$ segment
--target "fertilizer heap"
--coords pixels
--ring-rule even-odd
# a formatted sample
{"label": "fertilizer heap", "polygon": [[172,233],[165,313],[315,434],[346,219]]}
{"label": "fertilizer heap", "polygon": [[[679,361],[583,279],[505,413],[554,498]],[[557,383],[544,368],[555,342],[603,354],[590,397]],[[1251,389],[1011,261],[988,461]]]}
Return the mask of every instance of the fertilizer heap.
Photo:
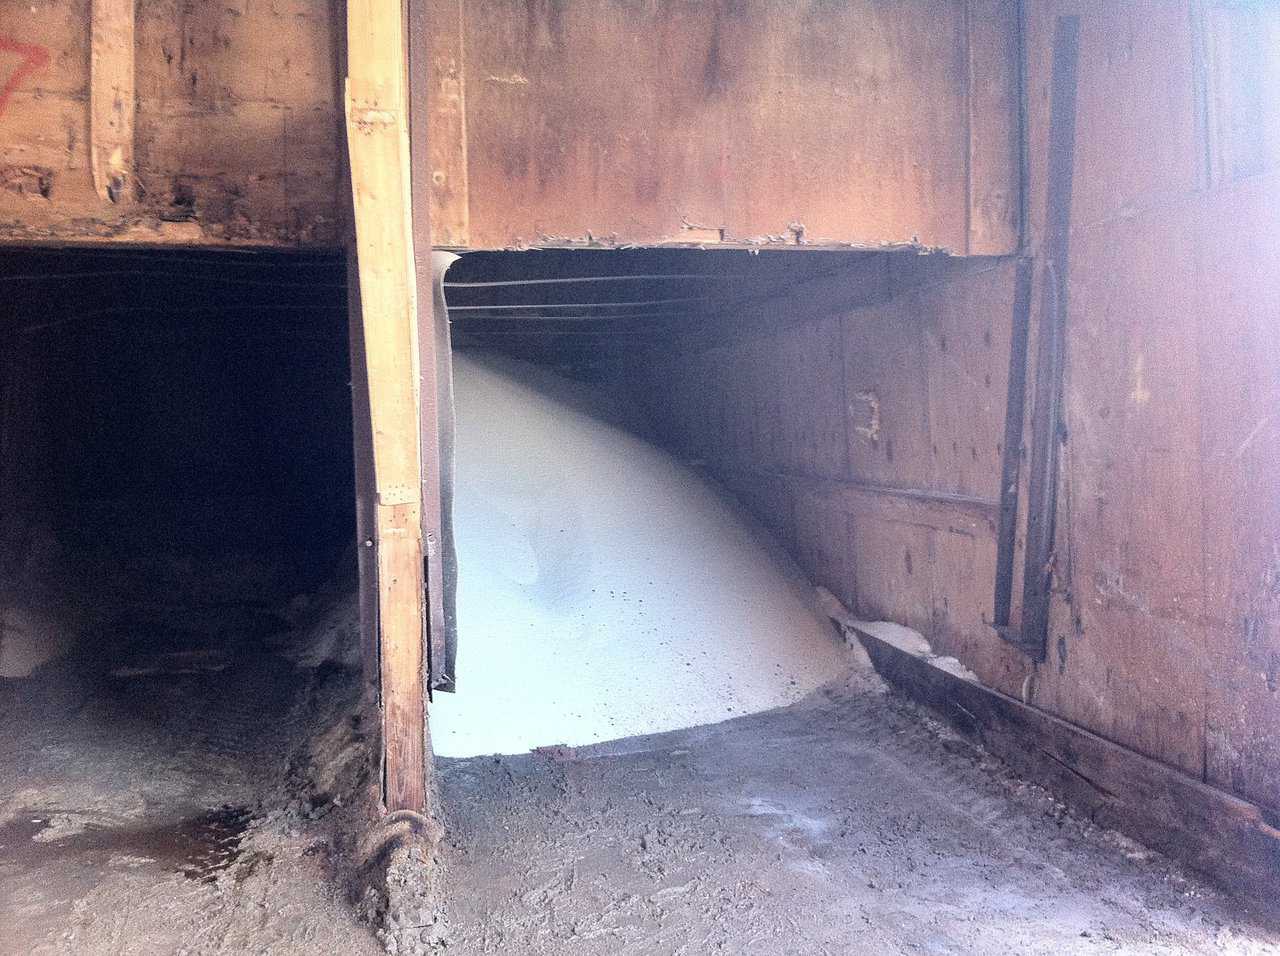
{"label": "fertilizer heap", "polygon": [[462,351],[453,358],[457,413],[455,523],[458,564],[459,693],[437,695],[430,716],[436,754],[448,757],[517,752],[560,744],[574,746],[716,722],[790,703],[845,672],[848,660],[829,622],[816,608],[811,585],[726,494],[665,452],[618,424],[625,416],[586,388],[524,363]]}

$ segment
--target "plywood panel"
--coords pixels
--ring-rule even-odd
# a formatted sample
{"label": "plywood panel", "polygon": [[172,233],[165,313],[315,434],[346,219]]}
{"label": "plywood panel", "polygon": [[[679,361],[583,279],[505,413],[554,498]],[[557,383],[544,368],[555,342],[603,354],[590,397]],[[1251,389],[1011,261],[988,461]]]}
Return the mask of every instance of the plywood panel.
{"label": "plywood panel", "polygon": [[920,525],[884,519],[870,513],[858,512],[852,518],[852,537],[857,573],[857,607],[860,614],[869,619],[891,620],[912,627],[929,638],[934,632],[934,602],[935,570],[933,544],[935,531]]}
{"label": "plywood panel", "polygon": [[999,6],[950,0],[908,0],[904,3],[755,0],[696,3],[673,0],[638,5],[621,0],[532,3],[521,0],[483,0],[464,5],[465,81],[470,243],[476,248],[597,241],[699,241],[852,243],[916,242],[964,253],[969,245],[970,104],[979,111],[978,184],[984,251],[1008,251],[1007,202],[1014,181],[1007,141],[1007,88],[985,84],[970,98],[969,17],[978,22],[980,68],[1007,60],[1008,33],[984,28]]}
{"label": "plywood panel", "polygon": [[978,675],[979,679],[989,686],[1003,688],[1020,697],[1026,676],[1032,669],[1026,658],[1009,645],[997,639],[991,627],[997,540],[988,527],[968,528],[957,523],[934,535],[934,566],[935,584],[933,594],[934,627],[933,640],[935,651],[956,656]]}
{"label": "plywood panel", "polygon": [[929,424],[929,386],[917,298],[908,293],[885,305],[854,312],[844,318],[845,397],[848,420],[846,428],[850,476],[861,481],[898,488],[929,488],[934,470],[932,441]]}
{"label": "plywood panel", "polygon": [[1133,0],[1123,3],[1098,3],[1093,0],[1038,0],[1028,4],[1028,73],[1031,237],[1043,236],[1045,156],[1048,119],[1051,43],[1056,16],[1069,15],[1081,17],[1074,188],[1071,219],[1074,230],[1132,213],[1173,196],[1184,195],[1196,188],[1203,162],[1203,144],[1197,139],[1191,4],[1166,0]]}
{"label": "plywood panel", "polygon": [[[1064,517],[1059,519],[1056,584],[1072,601],[1074,621],[1050,634],[1051,676],[1045,683],[1054,711],[1109,738],[1198,775],[1203,770],[1204,670],[1205,645],[1199,435],[1195,245],[1196,203],[1186,202],[1088,231],[1077,238],[1071,279],[1068,327]],[[1069,583],[1061,572],[1070,561]]]}
{"label": "plywood panel", "polygon": [[1280,286],[1274,267],[1280,223],[1280,181],[1273,175],[1235,183],[1209,196],[1200,243],[1200,392],[1203,420],[1200,450],[1204,472],[1204,592],[1210,630],[1207,651],[1207,780],[1255,802],[1280,808],[1280,595],[1280,372]]}
{"label": "plywood panel", "polygon": [[[333,0],[290,0],[284,3],[185,4],[171,0],[141,0],[136,5],[134,68],[124,72],[136,80],[135,142],[137,187],[117,191],[116,199],[94,188],[91,157],[89,71],[90,4],[85,0],[0,4],[0,88],[13,87],[0,109],[0,241],[99,240],[188,243],[338,244],[344,227],[338,175],[342,166],[335,24]],[[18,76],[18,48],[40,51],[39,67]],[[110,107],[116,98],[105,91],[98,100]],[[135,98],[126,91],[121,113]]]}
{"label": "plywood panel", "polygon": [[996,500],[998,496],[1008,376],[1009,346],[1013,307],[1013,263],[972,270],[947,282],[921,289],[916,300],[924,327],[922,363],[926,364],[933,475],[929,486],[935,490]]}
{"label": "plywood panel", "polygon": [[830,498],[808,494],[798,494],[794,500],[795,552],[799,565],[815,583],[828,589],[847,606],[854,607],[858,601],[857,577],[852,518],[839,502]]}

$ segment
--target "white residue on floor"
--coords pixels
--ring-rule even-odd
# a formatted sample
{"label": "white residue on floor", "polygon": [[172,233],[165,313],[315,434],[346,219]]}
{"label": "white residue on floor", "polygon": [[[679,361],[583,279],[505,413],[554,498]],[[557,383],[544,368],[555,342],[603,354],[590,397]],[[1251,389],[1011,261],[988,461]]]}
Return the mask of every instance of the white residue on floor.
{"label": "white residue on floor", "polygon": [[817,609],[813,589],[725,494],[651,444],[609,423],[616,415],[585,390],[528,365],[460,352],[453,357],[457,413],[455,523],[459,572],[457,694],[437,694],[430,713],[435,752],[452,757],[524,752],[539,746],[583,744],[710,723],[791,703],[845,671],[847,658],[830,621]]}

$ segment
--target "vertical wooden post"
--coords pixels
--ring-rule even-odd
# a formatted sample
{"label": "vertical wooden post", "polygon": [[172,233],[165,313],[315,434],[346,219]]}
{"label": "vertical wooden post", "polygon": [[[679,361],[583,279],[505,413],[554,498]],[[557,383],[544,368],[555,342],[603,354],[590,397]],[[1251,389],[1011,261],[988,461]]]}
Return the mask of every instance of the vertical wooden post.
{"label": "vertical wooden post", "polygon": [[400,0],[348,0],[346,119],[353,196],[361,307],[374,462],[376,554],[383,724],[384,798],[388,810],[425,810],[427,803],[426,701],[424,687],[424,584],[419,423],[418,319],[411,210],[406,84],[407,43]]}
{"label": "vertical wooden post", "polygon": [[131,198],[133,169],[135,98],[135,0],[92,0],[91,18],[90,89],[90,156],[94,186],[101,198],[112,203],[127,202]]}

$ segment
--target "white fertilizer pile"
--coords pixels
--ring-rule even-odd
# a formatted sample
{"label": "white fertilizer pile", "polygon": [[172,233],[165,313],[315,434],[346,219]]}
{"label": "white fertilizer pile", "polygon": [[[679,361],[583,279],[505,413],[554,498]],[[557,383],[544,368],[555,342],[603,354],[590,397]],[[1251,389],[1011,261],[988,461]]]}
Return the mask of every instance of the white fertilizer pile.
{"label": "white fertilizer pile", "polygon": [[813,589],[728,497],[663,451],[609,422],[619,417],[584,389],[528,365],[460,352],[453,358],[457,414],[455,524],[458,563],[458,693],[435,695],[430,723],[436,753],[451,757],[518,752],[559,744],[572,746],[711,723],[791,703],[847,670],[846,656],[830,622],[817,610]]}

